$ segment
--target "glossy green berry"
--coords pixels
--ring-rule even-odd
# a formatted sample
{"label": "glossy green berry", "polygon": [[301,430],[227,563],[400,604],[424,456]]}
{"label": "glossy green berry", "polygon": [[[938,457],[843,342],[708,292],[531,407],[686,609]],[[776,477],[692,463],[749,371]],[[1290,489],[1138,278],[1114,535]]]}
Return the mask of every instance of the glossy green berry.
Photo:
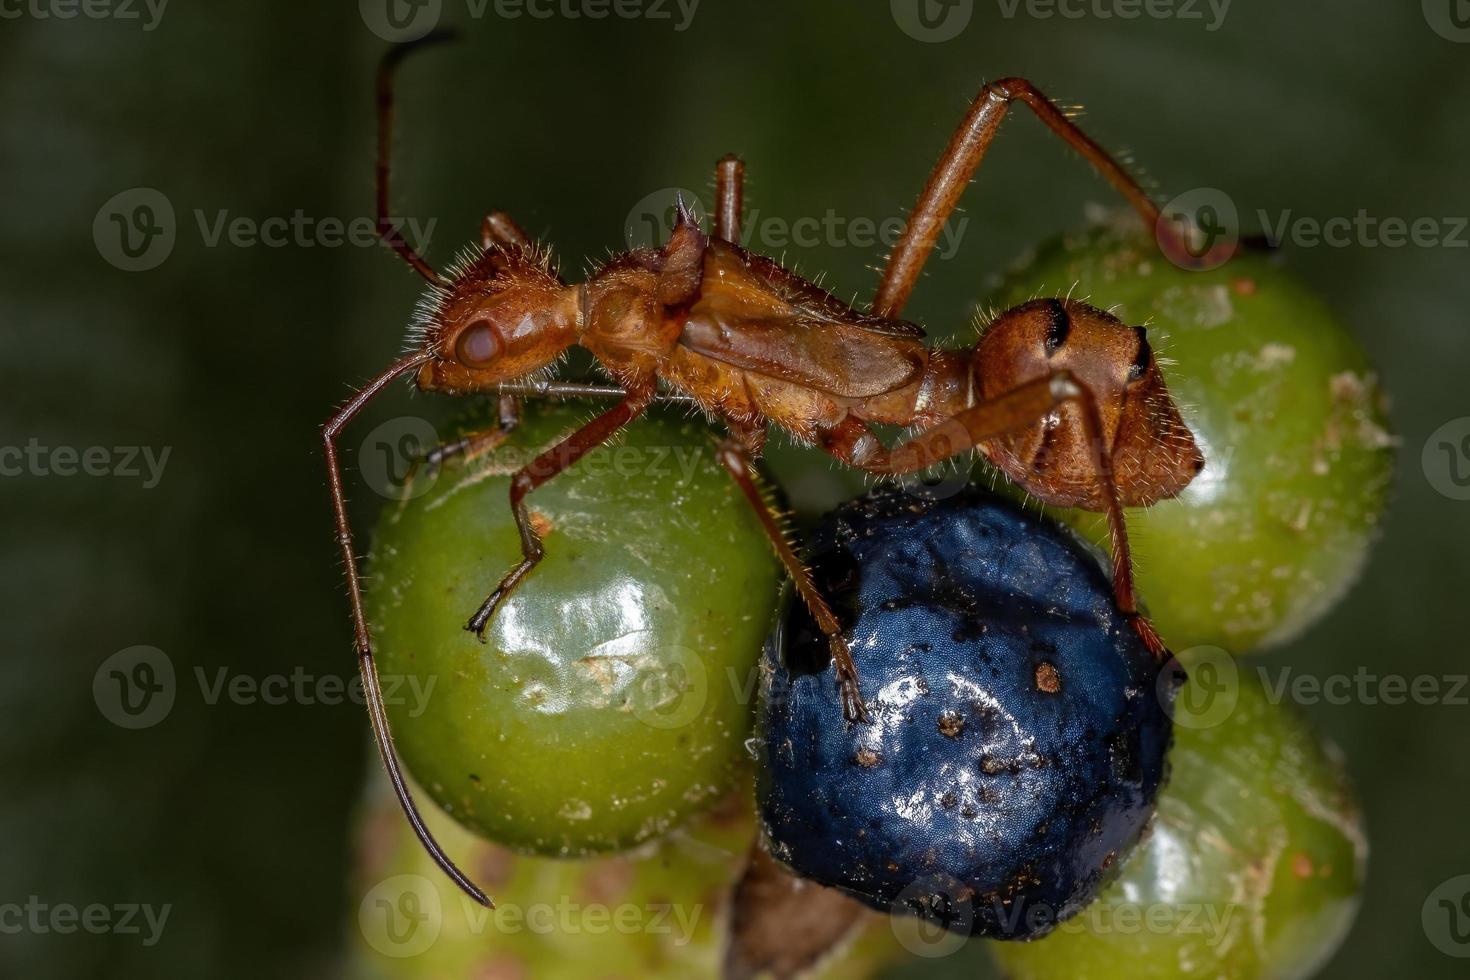
{"label": "glossy green berry", "polygon": [[1216,980],[1290,980],[1312,976],[1333,953],[1352,923],[1363,881],[1367,847],[1361,816],[1334,749],[1322,741],[1299,715],[1272,700],[1255,671],[1237,669],[1217,655],[1209,663],[1184,658],[1193,676],[1178,696],[1171,779],[1160,796],[1153,830],[1121,866],[1119,876],[1093,903],[1046,938],[1031,943],[989,944],[1009,980]]}
{"label": "glossy green berry", "polygon": [[545,556],[500,607],[481,641],[463,627],[485,597],[522,555],[507,495],[512,471],[586,421],[586,409],[527,407],[521,426],[493,453],[446,465],[427,493],[414,496],[401,513],[390,503],[377,529],[369,567],[369,608],[397,744],[408,767],[430,795],[467,828],[517,849],[558,856],[624,849],[658,836],[728,790],[752,725],[753,670],[777,601],[780,569],[748,503],[714,456],[715,443],[706,425],[660,415],[638,421],[614,444],[596,450],[527,497],[532,522],[543,534]]}
{"label": "glossy green berry", "polygon": [[[1341,598],[1360,572],[1380,523],[1390,482],[1394,443],[1384,416],[1384,396],[1363,353],[1337,317],[1272,256],[1248,252],[1210,271],[1186,271],[1164,260],[1150,239],[1102,226],[1050,243],[1010,278],[993,303],[999,310],[1039,294],[1067,293],[1114,312],[1129,324],[1146,325],[1170,389],[1206,457],[1206,468],[1177,498],[1127,513],[1142,597],[1162,635],[1177,650],[1204,643],[1239,653],[1284,642],[1309,625]],[[1107,529],[1098,514],[1057,509],[1055,516],[1103,543]]]}
{"label": "glossy green berry", "polygon": [[[632,854],[571,861],[525,856],[473,837],[434,809],[425,815],[441,841],[477,875],[496,901],[496,911],[479,908],[437,870],[406,826],[392,799],[380,784],[362,819],[362,853],[353,890],[353,980],[445,980],[449,978],[520,978],[540,980],[683,980],[720,976],[732,888],[741,873],[755,830],[752,802],[744,791],[726,798],[683,828]],[[858,937],[813,974],[823,980],[862,980],[905,954],[884,918],[874,916]]]}

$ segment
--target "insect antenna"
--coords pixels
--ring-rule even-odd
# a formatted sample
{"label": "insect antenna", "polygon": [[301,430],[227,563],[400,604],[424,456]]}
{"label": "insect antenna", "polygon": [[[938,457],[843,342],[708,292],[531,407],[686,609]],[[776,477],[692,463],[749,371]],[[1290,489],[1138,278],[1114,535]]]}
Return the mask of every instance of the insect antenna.
{"label": "insect antenna", "polygon": [[345,564],[359,665],[367,707],[377,747],[399,803],[420,842],[440,869],[467,894],[485,907],[494,908],[492,900],[460,870],[442,849],[424,822],[403,775],[394,745],[363,607],[359,573],[339,463],[337,439],[342,429],[391,383],[432,359],[433,354],[422,352],[399,360],[370,382],[328,420],[322,431],[337,536]]}

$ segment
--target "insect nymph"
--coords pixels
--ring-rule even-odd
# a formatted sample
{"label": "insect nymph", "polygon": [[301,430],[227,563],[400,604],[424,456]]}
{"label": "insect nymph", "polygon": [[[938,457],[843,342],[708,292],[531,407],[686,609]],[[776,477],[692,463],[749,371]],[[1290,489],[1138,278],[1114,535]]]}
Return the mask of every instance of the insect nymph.
{"label": "insect nymph", "polygon": [[[1109,519],[1116,600],[1155,655],[1168,656],[1163,642],[1137,608],[1123,510],[1177,495],[1205,462],[1166,389],[1144,331],[1080,301],[1043,298],[1006,311],[994,320],[973,350],[931,349],[918,326],[898,319],[941,230],[1014,100],[1023,102],[1106,177],[1153,229],[1160,215],[1148,196],[1120,166],[1025,80],[1007,79],[984,86],[933,172],[890,256],[870,310],[857,310],[775,262],[739,247],[743,166],[734,156],[719,161],[713,235],[706,235],[682,206],[666,244],[617,255],[581,284],[562,282],[510,217],[496,212],[484,220],[480,253],[441,277],[388,222],[388,159],[393,71],[410,47],[391,50],[379,70],[378,229],[387,243],[429,283],[413,352],[385,370],[327,422],[323,434],[338,535],[346,563],[357,647],[374,734],[402,807],[433,859],[468,893],[486,905],[490,901],[446,856],[423,825],[398,766],[376,673],[335,444],[343,427],[396,378],[409,374],[421,390],[500,397],[502,424],[435,452],[434,459],[496,442],[516,419],[516,396],[614,398],[616,403],[513,475],[509,501],[520,531],[523,557],[467,616],[466,628],[481,634],[503,600],[544,555],[542,541],[528,514],[526,496],[666,397],[695,403],[727,429],[718,457],[757,512],[780,558],[830,646],[845,718],[856,723],[867,717],[850,652],[837,622],[758,489],[751,467],[773,425],[846,464],[883,477],[915,472],[974,450],[1044,503],[1103,511]],[[604,385],[534,380],[574,344],[591,351],[612,383]],[[910,427],[910,436],[890,448],[871,429],[883,424]]]}

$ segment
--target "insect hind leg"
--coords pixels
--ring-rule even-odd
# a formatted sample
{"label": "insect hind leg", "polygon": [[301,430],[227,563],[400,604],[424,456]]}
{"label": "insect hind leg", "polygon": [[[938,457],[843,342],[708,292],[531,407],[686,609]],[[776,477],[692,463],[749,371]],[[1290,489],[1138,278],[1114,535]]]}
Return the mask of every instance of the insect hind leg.
{"label": "insect hind leg", "polygon": [[1069,401],[1078,405],[1095,478],[1098,482],[1100,506],[1108,521],[1112,560],[1113,588],[1118,607],[1153,655],[1162,662],[1171,654],[1149,619],[1139,610],[1134,582],[1134,572],[1121,495],[1115,479],[1111,454],[1104,439],[1100,415],[1092,392],[1069,372],[1062,369],[1018,386],[1007,393],[974,405],[888,449],[863,422],[851,417],[827,432],[820,441],[824,449],[843,462],[879,476],[899,476],[923,470],[963,452],[981,448],[986,440],[1025,428]]}

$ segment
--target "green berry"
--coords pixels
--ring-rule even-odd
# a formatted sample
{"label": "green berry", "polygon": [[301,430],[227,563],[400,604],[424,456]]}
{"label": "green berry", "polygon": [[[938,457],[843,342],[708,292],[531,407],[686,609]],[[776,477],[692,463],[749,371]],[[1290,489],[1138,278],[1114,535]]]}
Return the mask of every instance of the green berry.
{"label": "green berry", "polygon": [[[1238,653],[1285,642],[1337,603],[1362,568],[1384,512],[1395,446],[1385,423],[1384,396],[1363,353],[1337,317],[1272,256],[1249,252],[1211,271],[1185,271],[1162,258],[1151,240],[1117,229],[1099,227],[1050,243],[1005,283],[994,304],[1001,309],[1039,294],[1067,293],[1113,311],[1129,324],[1146,325],[1172,392],[1206,457],[1206,468],[1177,498],[1127,513],[1141,596],[1162,635],[1176,650],[1206,643]],[[1107,536],[1099,515],[1058,509],[1054,515],[1102,543]]]}
{"label": "green berry", "polygon": [[1008,980],[1066,977],[1071,980],[1287,980],[1312,976],[1334,952],[1353,920],[1363,882],[1367,847],[1361,816],[1334,748],[1321,740],[1298,714],[1271,700],[1255,671],[1239,670],[1217,654],[1208,664],[1185,657],[1192,678],[1178,696],[1171,780],[1161,794],[1152,831],[1124,862],[1117,878],[1093,903],[1046,938],[1030,943],[990,944]]}
{"label": "green berry", "polygon": [[522,556],[508,499],[510,473],[585,421],[585,408],[528,408],[523,422],[500,449],[476,459],[447,464],[427,492],[415,496],[400,513],[390,504],[378,526],[369,567],[369,610],[386,687],[407,678],[389,712],[402,758],[429,795],[467,828],[520,850],[567,856],[623,849],[656,837],[729,790],[752,724],[753,670],[778,597],[780,568],[749,504],[715,458],[715,444],[707,426],[661,415],[638,421],[613,446],[601,447],[527,497],[532,520],[544,535],[545,556],[499,608],[481,642],[463,626],[488,593]]}

